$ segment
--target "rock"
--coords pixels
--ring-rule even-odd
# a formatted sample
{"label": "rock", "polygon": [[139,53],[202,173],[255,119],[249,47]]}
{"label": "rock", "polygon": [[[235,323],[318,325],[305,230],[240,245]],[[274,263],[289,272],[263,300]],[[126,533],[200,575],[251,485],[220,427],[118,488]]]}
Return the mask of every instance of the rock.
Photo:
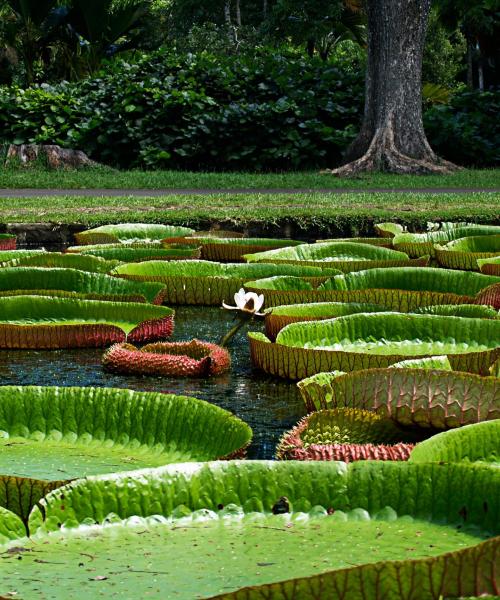
{"label": "rock", "polygon": [[38,161],[42,162],[48,169],[75,169],[98,166],[98,163],[92,160],[83,152],[78,150],[68,149],[55,145],[21,144],[23,145],[10,145],[7,152],[5,166],[12,165],[16,165],[27,166],[31,163]]}

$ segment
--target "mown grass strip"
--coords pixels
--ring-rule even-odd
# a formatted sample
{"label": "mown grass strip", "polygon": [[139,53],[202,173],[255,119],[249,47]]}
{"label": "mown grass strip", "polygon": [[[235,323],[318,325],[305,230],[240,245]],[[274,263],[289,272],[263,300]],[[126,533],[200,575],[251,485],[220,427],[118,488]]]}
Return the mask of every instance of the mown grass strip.
{"label": "mown grass strip", "polygon": [[300,189],[307,188],[322,189],[329,188],[333,189],[346,188],[350,189],[383,188],[397,189],[446,188],[500,188],[500,169],[488,169],[484,170],[464,169],[445,176],[434,175],[430,176],[397,175],[378,173],[347,179],[321,174],[317,171],[308,172],[260,173],[215,173],[168,171],[117,171],[106,167],[87,169],[77,171],[69,170],[51,171],[37,167],[20,169],[8,168],[0,168],[0,188],[86,188],[90,189],[103,188],[113,189],[126,188],[160,189],[165,188],[190,189],[224,189],[239,188]]}
{"label": "mown grass strip", "polygon": [[271,225],[289,220],[305,228],[337,228],[363,234],[373,230],[373,224],[378,221],[398,220],[411,228],[424,229],[428,220],[440,220],[469,221],[500,224],[500,193],[486,192],[462,195],[450,194],[401,194],[389,193],[333,194],[316,193],[292,195],[288,194],[264,195],[256,194],[240,195],[144,197],[90,197],[80,198],[71,196],[36,198],[20,198],[0,199],[0,224],[46,222],[78,223],[87,226],[123,222],[152,222],[190,226],[198,228],[214,221],[243,226],[250,223]]}

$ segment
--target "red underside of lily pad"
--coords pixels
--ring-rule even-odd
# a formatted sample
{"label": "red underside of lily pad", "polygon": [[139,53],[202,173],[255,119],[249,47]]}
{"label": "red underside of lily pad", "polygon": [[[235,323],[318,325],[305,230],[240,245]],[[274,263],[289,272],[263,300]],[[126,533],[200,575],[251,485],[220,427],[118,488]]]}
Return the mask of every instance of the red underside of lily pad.
{"label": "red underside of lily pad", "polygon": [[121,373],[129,374],[159,376],[204,377],[222,374],[230,369],[230,356],[227,350],[215,344],[194,339],[188,342],[162,342],[148,345],[140,349],[128,343],[116,344],[109,349],[103,356],[103,366],[108,370]]}
{"label": "red underside of lily pad", "polygon": [[0,251],[5,251],[16,250],[17,245],[16,242],[16,238],[17,237],[13,236],[12,237],[4,238],[0,239]]}
{"label": "red underside of lily pad", "polygon": [[[315,461],[336,461],[351,462],[361,460],[407,461],[414,446],[414,444],[399,443],[394,445],[372,444],[336,444],[326,445],[312,444],[306,448],[302,447],[292,446],[288,449],[283,450],[279,458],[290,460]],[[287,443],[285,439],[282,448]]]}

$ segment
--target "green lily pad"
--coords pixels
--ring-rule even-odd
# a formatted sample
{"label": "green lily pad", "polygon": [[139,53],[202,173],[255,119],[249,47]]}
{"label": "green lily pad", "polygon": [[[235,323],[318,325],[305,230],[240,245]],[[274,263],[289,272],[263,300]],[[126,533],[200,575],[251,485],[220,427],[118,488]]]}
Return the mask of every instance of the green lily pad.
{"label": "green lily pad", "polygon": [[245,255],[246,262],[260,262],[280,264],[292,264],[318,266],[331,266],[345,272],[356,271],[380,267],[426,266],[428,260],[411,261],[407,254],[393,250],[368,244],[348,242],[324,242],[312,244],[303,244],[289,248],[285,248]]}
{"label": "green lily pad", "polygon": [[[207,460],[241,453],[250,442],[251,430],[247,425],[227,411],[208,403],[192,398],[165,394],[133,392],[128,390],[94,388],[18,387],[0,387],[0,504],[20,515],[25,521],[34,503],[47,492],[47,486],[57,487],[71,479],[103,473],[113,473],[177,462]],[[31,501],[26,504],[27,493],[22,493],[22,489],[29,489]]]}
{"label": "green lily pad", "polygon": [[[29,525],[33,540],[22,539],[10,542],[22,555],[22,570],[15,555],[2,562],[3,574],[9,590],[28,593],[47,580],[59,582],[50,592],[63,599],[75,589],[83,596],[93,593],[131,595],[138,597],[172,595],[181,598],[207,597],[222,593],[230,594],[244,586],[264,584],[289,587],[285,582],[292,574],[297,577],[319,576],[343,580],[354,593],[369,582],[362,575],[372,565],[389,587],[396,559],[404,574],[406,565],[436,557],[437,564],[425,571],[426,586],[437,585],[440,592],[453,592],[459,584],[463,593],[490,592],[494,584],[482,568],[491,567],[490,553],[484,547],[499,528],[500,471],[456,465],[373,463],[356,464],[328,463],[233,462],[183,465],[76,481],[48,495],[32,513]],[[471,558],[482,549],[486,564],[461,570],[448,558],[448,577],[439,577],[443,565],[438,559],[448,552]],[[394,591],[414,580],[392,581]],[[484,499],[489,498],[488,512],[483,510]],[[345,569],[351,574],[346,581]]]}
{"label": "green lily pad", "polygon": [[25,295],[0,298],[0,348],[27,348],[46,349],[88,347],[101,347],[127,340],[138,342],[153,341],[167,337],[172,333],[174,312],[171,308],[139,303],[109,302]]}
{"label": "green lily pad", "polygon": [[4,266],[11,261],[44,254],[47,254],[47,251],[43,249],[37,249],[35,250],[6,250],[4,251],[0,250],[0,267]]}
{"label": "green lily pad", "polygon": [[136,302],[150,302],[156,304],[161,304],[164,298],[165,286],[159,283],[128,281],[102,273],[92,273],[71,268],[56,268],[46,269],[38,267],[13,267],[0,269],[0,296],[13,296],[22,294],[115,301]]}
{"label": "green lily pad", "polygon": [[409,312],[423,306],[469,304],[490,304],[496,308],[500,308],[500,278],[475,273],[423,267],[417,268],[377,268],[334,276],[308,283],[299,277],[277,277],[245,282],[245,289],[264,294],[266,307],[300,303],[335,302],[352,302],[376,304],[401,312]]}
{"label": "green lily pad", "polygon": [[500,418],[496,420],[473,424],[450,431],[440,433],[417,445],[411,454],[410,461],[415,462],[479,462],[486,463],[492,466],[500,467]]}
{"label": "green lily pad", "polygon": [[340,272],[334,269],[326,270],[315,267],[291,265],[220,263],[193,260],[191,261],[174,261],[170,262],[156,261],[137,263],[129,263],[117,266],[112,273],[117,276],[142,282],[151,281],[160,282],[166,285],[166,296],[165,301],[169,304],[186,304],[219,305],[224,301],[231,302],[234,294],[248,281],[260,277],[268,277],[276,275],[294,275],[310,278],[311,281],[318,283],[328,277]]}
{"label": "green lily pad", "polygon": [[195,259],[200,258],[200,250],[198,246],[187,246],[183,247],[171,246],[164,246],[160,241],[155,242],[143,243],[101,244],[83,246],[74,246],[67,248],[66,253],[85,255],[90,255],[102,258],[108,261],[131,262],[138,262],[154,260],[172,260]]}
{"label": "green lily pad", "polygon": [[270,339],[274,339],[281,329],[292,323],[298,322],[322,320],[363,312],[383,312],[388,310],[384,307],[373,304],[351,303],[332,302],[330,303],[324,303],[294,304],[275,307],[266,310],[265,322],[266,334]]}
{"label": "green lily pad", "polygon": [[439,264],[445,267],[455,269],[460,269],[476,271],[480,269],[477,260],[495,257],[500,253],[500,235],[487,235],[483,236],[472,236],[458,239],[450,242],[444,245],[436,244],[435,249],[436,258]]}
{"label": "green lily pad", "polygon": [[500,354],[500,321],[447,316],[392,313],[359,313],[329,320],[292,323],[279,332],[273,344],[262,333],[249,333],[252,360],[255,366],[270,374],[292,379],[301,379],[320,372],[339,370],[346,371],[388,366],[404,359],[446,354],[455,369],[488,375],[489,368]]}
{"label": "green lily pad", "polygon": [[153,224],[130,223],[100,226],[86,231],[75,234],[75,238],[78,244],[82,245],[91,244],[103,244],[114,243],[124,241],[128,242],[138,240],[144,241],[151,240],[161,240],[165,238],[170,238],[189,235],[195,232],[193,229],[184,227]]}
{"label": "green lily pad", "polygon": [[20,256],[2,264],[1,267],[40,267],[48,269],[51,268],[67,268],[96,273],[109,273],[119,262],[115,260],[105,260],[96,256],[84,256],[72,254],[53,252],[43,252],[38,254]]}
{"label": "green lily pad", "polygon": [[386,369],[373,369],[357,371],[351,373],[325,372],[300,381],[298,387],[308,411],[345,407],[372,410],[405,426],[431,427],[435,429],[447,429],[488,420],[500,419],[500,380],[495,377],[486,377],[460,372],[452,372],[440,361],[435,365],[410,365],[408,360]]}
{"label": "green lily pad", "polygon": [[482,273],[496,276],[500,276],[500,256],[497,256],[489,258],[483,259],[478,259],[477,263]]}
{"label": "green lily pad", "polygon": [[474,236],[483,236],[496,235],[500,234],[500,226],[467,224],[457,227],[452,227],[420,234],[410,233],[404,233],[396,234],[393,239],[393,243],[395,248],[407,253],[411,257],[417,257],[427,255],[434,256],[434,244],[445,244],[449,242],[463,237]]}

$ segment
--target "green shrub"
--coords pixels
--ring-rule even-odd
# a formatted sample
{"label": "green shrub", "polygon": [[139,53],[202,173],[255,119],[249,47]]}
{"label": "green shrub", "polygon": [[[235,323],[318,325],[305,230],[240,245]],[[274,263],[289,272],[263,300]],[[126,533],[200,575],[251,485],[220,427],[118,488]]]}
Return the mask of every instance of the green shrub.
{"label": "green shrub", "polygon": [[26,90],[5,87],[0,93],[0,142],[50,142],[80,148],[104,163],[122,167],[140,166],[197,169],[238,169],[263,170],[315,167],[339,162],[342,151],[355,135],[363,104],[363,76],[359,73],[348,73],[320,61],[266,54],[250,58],[241,56],[222,58],[204,54],[176,56],[165,50],[140,58],[134,65],[117,60],[97,77],[77,84],[62,84]]}
{"label": "green shrub", "polygon": [[[363,109],[364,75],[352,67],[352,61],[338,57],[335,63],[263,52],[251,56],[176,55],[166,50],[161,50],[128,63],[121,60],[112,61],[97,77],[73,84],[65,82],[54,86],[44,85],[27,89],[0,86],[0,145],[11,143],[54,143],[83,150],[96,160],[112,166],[202,170],[245,170],[249,171],[313,169],[339,164],[343,152],[358,130]],[[497,117],[500,101],[500,91],[455,94],[449,105],[434,107],[426,112],[425,120],[430,142],[439,154],[460,164],[486,166],[498,163],[499,131]]]}
{"label": "green shrub", "polygon": [[469,91],[454,95],[448,105],[437,105],[428,110],[424,116],[424,122],[427,134],[434,149],[437,153],[456,163],[479,167],[497,165],[500,161],[500,126],[498,118],[500,111],[500,89],[485,92]]}

